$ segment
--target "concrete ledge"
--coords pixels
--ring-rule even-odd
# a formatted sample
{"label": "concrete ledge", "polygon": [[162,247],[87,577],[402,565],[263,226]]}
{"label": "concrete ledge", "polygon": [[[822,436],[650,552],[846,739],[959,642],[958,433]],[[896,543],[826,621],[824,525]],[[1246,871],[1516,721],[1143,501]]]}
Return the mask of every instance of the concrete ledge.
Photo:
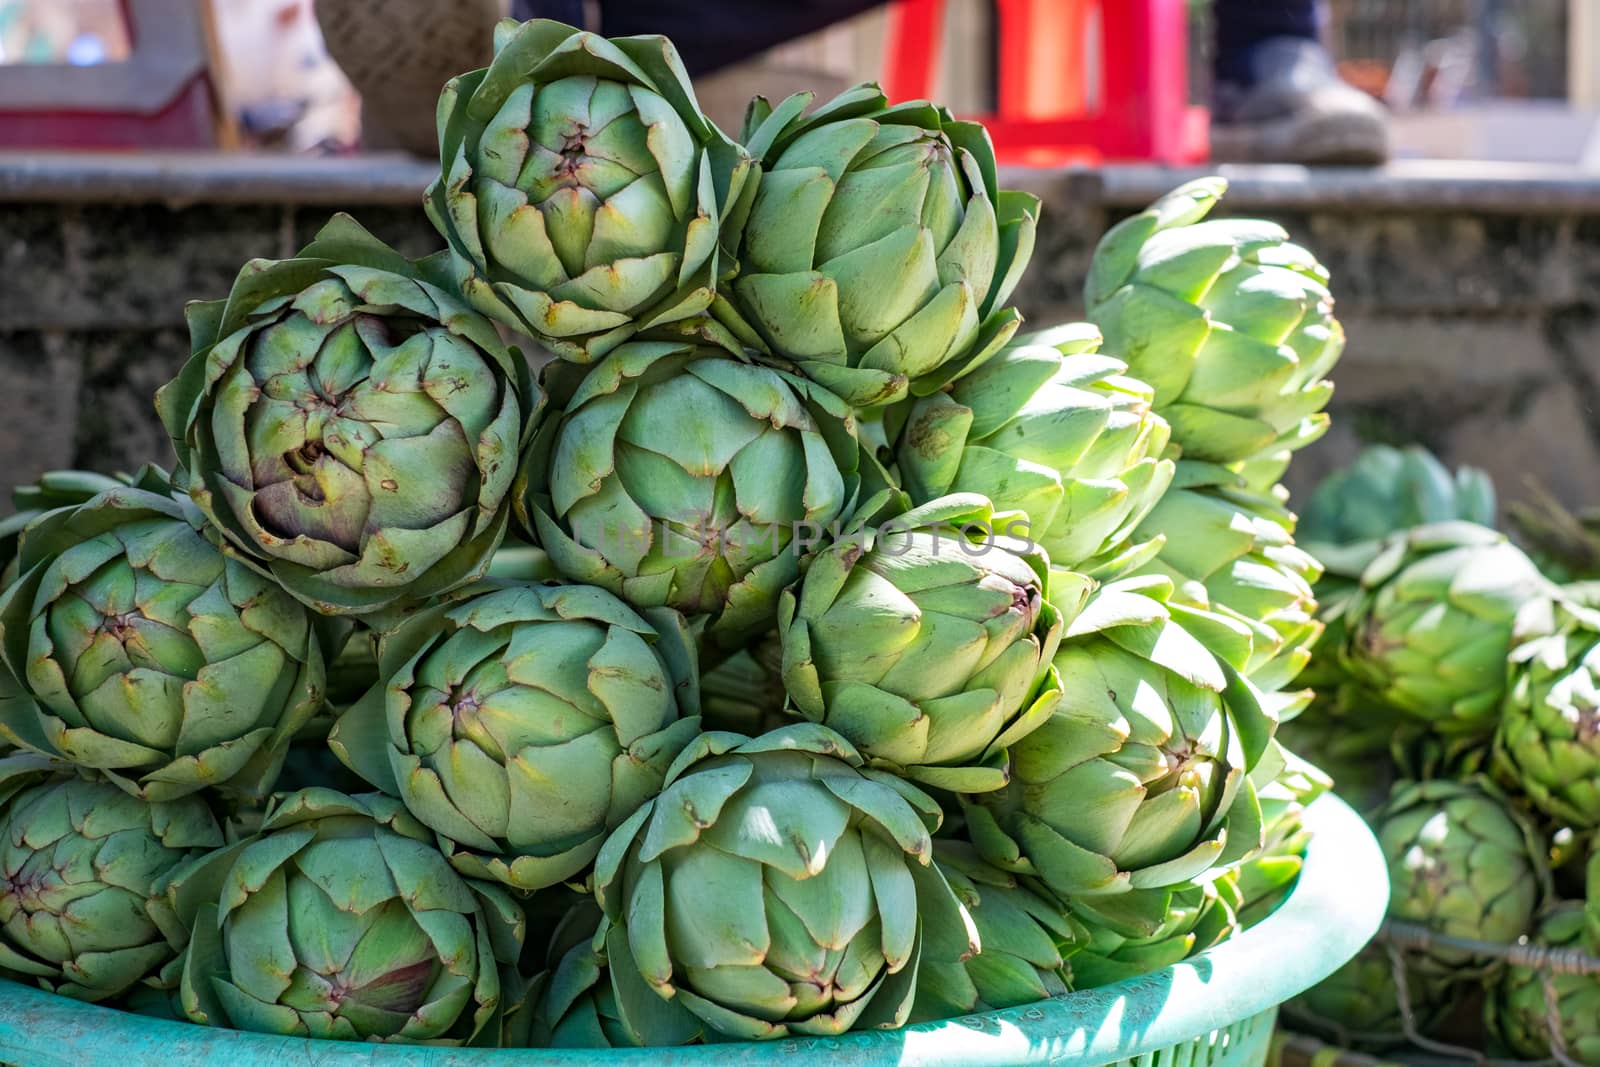
{"label": "concrete ledge", "polygon": [[[1415,161],[1375,169],[1224,165],[1182,169],[1135,165],[1053,170],[1006,169],[1004,183],[1040,193],[1054,202],[1064,193],[1111,208],[1137,208],[1186,180],[1210,172],[1230,178],[1229,206],[1235,210],[1389,211],[1600,214],[1600,175],[1575,168],[1512,164]],[[417,203],[438,169],[429,161],[399,154],[322,158],[265,155],[65,153],[0,151],[0,202],[154,203],[177,207],[193,204],[403,205]]]}

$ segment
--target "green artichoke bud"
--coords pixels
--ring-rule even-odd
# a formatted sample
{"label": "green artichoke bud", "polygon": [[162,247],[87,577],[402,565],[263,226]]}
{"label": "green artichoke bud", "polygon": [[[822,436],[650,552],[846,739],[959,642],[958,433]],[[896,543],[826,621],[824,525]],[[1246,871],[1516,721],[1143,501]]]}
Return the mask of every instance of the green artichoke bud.
{"label": "green artichoke bud", "polygon": [[528,369],[519,353],[505,348],[490,323],[460,303],[438,257],[413,264],[371,236],[348,216],[338,215],[292,260],[248,263],[227,300],[188,306],[193,356],[178,377],[157,392],[157,408],[176,448],[191,496],[217,529],[297,597],[324,614],[360,614],[447,591],[481,574],[504,536],[510,513],[510,494],[534,404]]}
{"label": "green artichoke bud", "polygon": [[1487,473],[1465,465],[1452,472],[1427,450],[1415,445],[1401,449],[1379,444],[1365,447],[1350,465],[1327,476],[1314,491],[1300,515],[1298,533],[1303,543],[1340,545],[1382,539],[1394,533],[1420,525],[1461,520],[1493,528],[1497,520],[1496,491]]}
{"label": "green artichoke bud", "polygon": [[[1397,785],[1387,805],[1374,817],[1375,832],[1390,867],[1390,918],[1419,923],[1440,934],[1508,944],[1527,933],[1544,896],[1549,895],[1548,847],[1529,824],[1487,780],[1472,779],[1462,782],[1441,780]],[[1438,945],[1415,957],[1417,970],[1454,978],[1493,964],[1459,948]]]}
{"label": "green artichoke bud", "polygon": [[[1286,1003],[1284,1013],[1294,1024],[1329,1036],[1358,1048],[1382,1049],[1406,1042],[1400,994],[1393,962],[1385,946],[1374,943],[1317,985]],[[1452,1002],[1452,987],[1446,980],[1407,969],[1404,973],[1408,1001],[1417,1027],[1424,1035],[1433,1034],[1448,1015]]]}
{"label": "green artichoke bud", "polygon": [[267,579],[200,534],[201,517],[183,500],[141,488],[118,486],[80,505],[49,512],[28,529],[18,561],[22,576],[0,596],[0,735],[11,743],[99,770],[125,790],[153,801],[170,800],[209,786],[258,795],[269,790],[289,742],[323,704],[325,634],[310,612]]}
{"label": "green artichoke bud", "polygon": [[1072,957],[1084,941],[1085,933],[1058,904],[1020,883],[1015,876],[987,864],[964,842],[940,839],[935,846],[935,862],[971,918],[979,940],[980,952],[963,960],[934,960],[925,952],[918,969],[916,998],[910,1021],[935,1021],[967,1014],[1024,1005],[1069,992],[1067,957]]}
{"label": "green artichoke bud", "polygon": [[435,607],[406,621],[381,641],[378,684],[339,719],[329,744],[345,763],[375,786],[402,800],[413,816],[436,832],[454,867],[471,878],[492,878],[516,889],[537,890],[577,875],[593,860],[606,833],[659,790],[669,764],[699,730],[694,646],[674,612],[653,612],[654,626],[606,591],[588,586],[548,584],[494,588]]}
{"label": "green artichoke bud", "polygon": [[1391,538],[1361,575],[1361,590],[1347,611],[1347,667],[1355,677],[1386,704],[1423,721],[1442,735],[1486,734],[1493,731],[1506,689],[1506,660],[1511,648],[1515,615],[1524,603],[1548,595],[1551,587],[1524,554],[1499,533],[1471,523],[1454,522],[1414,528]]}
{"label": "green artichoke bud", "polygon": [[710,308],[720,277],[732,269],[719,249],[724,229],[733,241],[753,196],[756,177],[748,155],[701,114],[678,53],[664,36],[609,39],[549,20],[506,22],[496,29],[492,65],[450,80],[437,110],[442,171],[425,195],[427,215],[449,244],[457,285],[474,308],[514,329],[535,337],[563,358],[590,363],[642,329],[691,317]]}
{"label": "green artichoke bud", "polygon": [[1011,518],[992,514],[983,498],[968,494],[942,498],[836,542],[813,560],[798,588],[784,592],[779,618],[783,679],[794,713],[844,734],[872,764],[938,788],[975,793],[1002,787],[1007,779],[1007,748],[1046,721],[1062,692],[1050,664],[1063,627],[1062,613],[1074,613],[1087,594],[1089,579],[1065,571],[1047,576],[1047,564],[1031,546],[1006,535]]}
{"label": "green artichoke bud", "polygon": [[899,1028],[911,1012],[919,958],[957,959],[978,949],[970,923],[932,859],[931,832],[941,815],[933,799],[892,774],[862,768],[862,759],[842,736],[812,724],[796,724],[752,740],[736,734],[704,734],[677,759],[663,792],[632,815],[603,845],[595,873],[596,895],[610,921],[623,930],[639,973],[661,997],[675,1000],[715,1032],[741,1039],[838,1034],[850,1029]]}
{"label": "green artichoke bud", "polygon": [[1502,709],[1495,749],[1497,766],[1543,814],[1579,830],[1600,827],[1600,612],[1575,602],[1540,599],[1525,604],[1518,615],[1507,698]]}
{"label": "green artichoke bud", "polygon": [[1171,577],[1181,601],[1235,621],[1250,631],[1253,651],[1244,673],[1262,692],[1275,693],[1291,685],[1311,657],[1311,646],[1320,631],[1313,585],[1322,573],[1318,561],[1294,543],[1294,517],[1277,498],[1248,491],[1226,467],[1180,461],[1173,484],[1134,534],[1141,539],[1165,538],[1159,555],[1146,571]]}
{"label": "green artichoke bud", "polygon": [[1059,896],[1072,901],[1139,891],[1158,894],[1246,858],[1262,844],[1261,812],[1249,774],[1266,752],[1275,725],[1254,688],[1237,671],[1249,641],[1231,650],[1234,663],[1220,658],[1194,635],[1216,627],[1201,614],[1172,601],[1172,584],[1158,577],[1129,578],[1101,588],[1067,630],[1054,662],[1065,696],[1039,728],[1011,747],[1012,781],[1001,791],[963,799],[971,838],[989,863],[1038,879]]}
{"label": "green artichoke bud", "polygon": [[1224,876],[1203,884],[1185,883],[1161,893],[1080,898],[1071,904],[1070,914],[1087,933],[1085,946],[1070,959],[1072,987],[1076,989],[1094,988],[1147,974],[1178,963],[1225,940],[1238,929],[1237,912],[1243,903],[1232,877]]}
{"label": "green artichoke bud", "polygon": [[151,803],[132,797],[107,782],[84,778],[32,754],[15,754],[0,761],[0,970],[49,990],[83,1000],[96,1001],[121,994],[142,980],[155,984],[158,973],[175,956],[186,935],[165,906],[166,876],[178,865],[201,850],[222,845],[222,834],[206,804],[198,797]]}
{"label": "green artichoke bud", "polygon": [[987,496],[999,511],[1021,511],[1027,518],[1030,538],[1042,546],[1055,566],[1096,575],[1153,552],[1157,545],[1135,543],[1133,531],[1166,490],[1173,473],[1172,461],[1162,458],[1170,434],[1164,421],[1150,411],[1150,388],[1124,375],[1125,363],[1097,353],[1099,332],[1087,324],[1071,324],[1018,340],[948,389],[912,402],[895,450],[899,472],[914,501],[920,504],[955,491]]}
{"label": "green artichoke bud", "polygon": [[315,788],[281,796],[256,834],[175,871],[169,894],[174,910],[193,932],[184,957],[180,993],[183,1010],[193,1022],[261,1032],[329,1039],[467,1044],[498,1043],[503,1008],[501,967],[516,963],[524,936],[525,915],[505,889],[460,877],[433,846],[433,835],[396,801],[373,793],[355,797]]}
{"label": "green artichoke bud", "polygon": [[157,468],[147,467],[134,476],[119,475],[114,477],[82,470],[54,470],[45,472],[36,483],[14,486],[11,493],[15,513],[0,520],[0,581],[8,585],[16,579],[16,569],[13,565],[18,553],[21,535],[32,522],[48,511],[82,503],[105,491],[126,485],[134,485],[150,479],[165,483],[168,476]]}
{"label": "green artichoke bud", "polygon": [[683,343],[637,342],[619,348],[581,376],[563,364],[552,365],[547,381],[562,413],[540,429],[522,501],[529,531],[568,578],[606,588],[638,607],[672,606],[691,618],[707,615],[711,642],[737,648],[773,624],[780,591],[797,580],[809,541],[850,512],[858,495],[861,454],[849,409],[838,398],[799,377],[743,361],[718,350]]}
{"label": "green artichoke bud", "polygon": [[1240,928],[1248,928],[1271,914],[1287,898],[1303,867],[1303,855],[1312,837],[1304,822],[1305,809],[1334,785],[1326,773],[1283,747],[1281,729],[1270,749],[1252,773],[1263,815],[1263,843],[1261,852],[1230,873],[1236,887],[1239,902],[1236,911]]}
{"label": "green artichoke bud", "polygon": [[[1546,1004],[1545,971],[1511,964],[1491,987],[1485,1008],[1488,1030],[1519,1058],[1544,1061],[1552,1056],[1551,1014],[1558,1020],[1561,1050],[1570,1060],[1589,1065],[1600,1065],[1600,979],[1591,974],[1554,973],[1548,976],[1556,1004]],[[1583,949],[1584,915],[1582,903],[1566,901],[1554,907],[1539,924],[1532,939],[1535,945],[1556,950]]]}
{"label": "green artichoke bud", "polygon": [[785,714],[786,695],[781,678],[782,644],[772,634],[748,649],[740,650],[702,674],[700,684],[705,729],[729,731],[757,736],[793,721]]}
{"label": "green artichoke bud", "polygon": [[607,1048],[662,1047],[697,1043],[704,1037],[704,1024],[681,1004],[659,997],[640,973],[623,932],[606,920],[591,898],[569,910],[553,933],[545,970],[535,981],[524,1012],[528,1030],[508,1034],[507,1047],[560,1048]]}
{"label": "green artichoke bud", "polygon": [[1333,387],[1324,377],[1342,354],[1345,332],[1334,317],[1327,270],[1274,223],[1257,220],[1204,219],[1227,189],[1226,180],[1210,176],[1185,184],[1105,233],[1094,254],[1084,291],[1089,317],[1104,333],[1108,348],[1127,361],[1130,375],[1154,386],[1156,411],[1168,421],[1186,458],[1219,463],[1247,462],[1299,448],[1318,438],[1327,427],[1326,405]]}
{"label": "green artichoke bud", "polygon": [[877,86],[864,83],[808,113],[812,93],[796,94],[772,108],[762,97],[752,103],[743,140],[763,170],[739,247],[740,272],[713,310],[744,344],[796,364],[805,374],[857,407],[877,407],[913,395],[929,395],[992,355],[1014,333],[1021,318],[1003,309],[1031,257],[1040,201],[1029,194],[998,190],[993,146],[980,124],[954,121],[946,110],[921,100],[890,106]]}

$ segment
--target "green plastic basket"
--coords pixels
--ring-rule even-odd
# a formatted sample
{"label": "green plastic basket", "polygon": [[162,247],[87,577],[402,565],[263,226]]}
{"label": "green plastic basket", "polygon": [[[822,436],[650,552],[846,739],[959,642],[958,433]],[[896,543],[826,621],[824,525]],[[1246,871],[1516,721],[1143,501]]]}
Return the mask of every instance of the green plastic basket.
{"label": "green plastic basket", "polygon": [[1336,970],[1370,940],[1381,923],[1389,896],[1384,860],[1366,824],[1346,804],[1329,794],[1308,808],[1305,821],[1314,834],[1298,884],[1280,908],[1250,931],[1190,960],[1147,976],[1022,1007],[887,1031],[856,1032],[839,1037],[635,1050],[472,1050],[327,1041],[262,1035],[153,1019],[81,1003],[14,983],[0,982],[0,1061],[26,1067],[357,1067],[579,1067],[583,1065],[770,1067],[938,1067],[1049,1064],[1070,1067],[1260,1067],[1267,1060],[1278,1005]]}

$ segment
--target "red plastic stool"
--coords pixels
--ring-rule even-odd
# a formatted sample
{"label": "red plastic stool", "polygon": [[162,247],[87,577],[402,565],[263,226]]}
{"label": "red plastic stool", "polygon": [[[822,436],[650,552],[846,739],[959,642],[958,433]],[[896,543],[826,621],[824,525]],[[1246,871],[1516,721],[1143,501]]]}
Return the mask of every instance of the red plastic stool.
{"label": "red plastic stool", "polygon": [[[1207,112],[1188,103],[1188,48],[1186,0],[998,0],[998,111],[977,117],[987,125],[1002,162],[1036,163],[1112,159],[1183,163],[1206,159]],[[893,101],[933,96],[942,41],[943,0],[895,0],[889,13],[885,90]]]}

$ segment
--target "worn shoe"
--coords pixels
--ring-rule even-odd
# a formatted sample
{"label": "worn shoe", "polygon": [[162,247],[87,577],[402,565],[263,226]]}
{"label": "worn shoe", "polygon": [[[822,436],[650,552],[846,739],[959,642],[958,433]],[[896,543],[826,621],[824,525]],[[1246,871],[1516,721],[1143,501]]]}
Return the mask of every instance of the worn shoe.
{"label": "worn shoe", "polygon": [[1251,68],[1254,78],[1250,85],[1218,84],[1211,125],[1211,154],[1218,161],[1370,166],[1385,163],[1389,154],[1388,127],[1385,109],[1375,100],[1339,79],[1330,54],[1316,41],[1281,36],[1264,42],[1252,49]]}

